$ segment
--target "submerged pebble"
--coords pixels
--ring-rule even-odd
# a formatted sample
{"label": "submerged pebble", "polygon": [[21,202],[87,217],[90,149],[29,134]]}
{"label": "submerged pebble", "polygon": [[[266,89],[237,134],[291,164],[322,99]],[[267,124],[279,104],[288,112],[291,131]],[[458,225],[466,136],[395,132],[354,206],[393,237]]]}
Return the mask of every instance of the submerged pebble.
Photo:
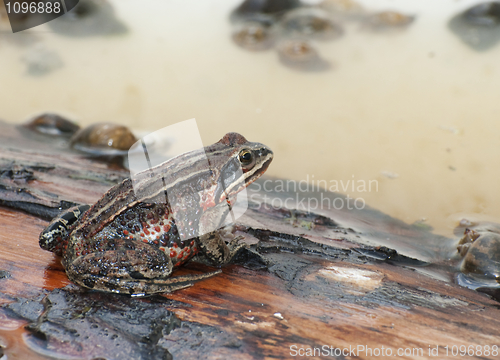
{"label": "submerged pebble", "polygon": [[284,15],[288,11],[301,6],[300,0],[245,0],[232,12],[230,17],[231,21],[235,22],[252,20],[256,17],[265,17],[270,21],[274,21]]}
{"label": "submerged pebble", "polygon": [[127,127],[120,125],[109,123],[98,123],[89,126],[78,131],[71,139],[70,144],[75,149],[92,154],[97,155],[109,156],[116,155],[124,155],[137,140],[136,138]]}
{"label": "submerged pebble", "polygon": [[241,47],[248,50],[266,50],[270,48],[274,45],[274,37],[272,33],[272,27],[264,22],[255,20],[253,21],[247,21],[241,24],[237,25],[232,35],[232,38],[235,43]]}
{"label": "submerged pebble", "polygon": [[281,62],[286,66],[300,70],[307,71],[319,71],[328,69],[329,65],[325,60],[321,59],[317,51],[309,41],[304,39],[287,39],[280,42],[277,47],[279,57]]}
{"label": "submerged pebble", "polygon": [[36,132],[48,135],[61,136],[70,136],[79,130],[79,126],[69,120],[58,115],[53,113],[46,113],[37,116],[32,119],[25,124],[23,126]]}
{"label": "submerged pebble", "polygon": [[60,35],[78,37],[106,35],[115,35],[127,32],[127,28],[120,20],[115,17],[114,10],[110,3],[104,0],[79,0],[78,4],[70,11],[64,15],[48,23],[49,27]]}
{"label": "submerged pebble", "polygon": [[496,26],[500,24],[500,2],[489,2],[476,5],[470,8],[463,13],[463,17],[465,21],[472,25],[485,26]]}
{"label": "submerged pebble", "polygon": [[384,11],[379,13],[371,14],[366,18],[365,25],[373,30],[399,29],[405,28],[414,21],[414,16],[407,15],[394,11]]}
{"label": "submerged pebble", "polygon": [[290,40],[283,41],[279,44],[278,48],[280,56],[284,58],[288,61],[295,63],[306,63],[312,61],[318,57],[318,53],[314,48],[309,41],[300,39],[288,39]]}
{"label": "submerged pebble", "polygon": [[353,0],[322,0],[318,5],[318,7],[332,13],[339,14],[344,18],[351,19],[357,19],[366,12],[362,5],[357,2]]}
{"label": "submerged pebble", "polygon": [[495,46],[500,40],[500,2],[485,2],[471,7],[463,12],[458,14],[451,19],[448,24],[449,29],[461,39],[466,44],[476,51],[485,51]]}
{"label": "submerged pebble", "polygon": [[29,48],[21,59],[27,64],[27,72],[29,75],[38,76],[45,75],[63,66],[63,62],[61,58],[58,53],[45,47],[45,46],[39,43]]}
{"label": "submerged pebble", "polygon": [[339,24],[335,23],[329,14],[324,10],[313,8],[298,8],[287,13],[280,22],[280,27],[287,36],[301,36],[323,40],[330,40],[340,37],[343,33],[343,29]]}

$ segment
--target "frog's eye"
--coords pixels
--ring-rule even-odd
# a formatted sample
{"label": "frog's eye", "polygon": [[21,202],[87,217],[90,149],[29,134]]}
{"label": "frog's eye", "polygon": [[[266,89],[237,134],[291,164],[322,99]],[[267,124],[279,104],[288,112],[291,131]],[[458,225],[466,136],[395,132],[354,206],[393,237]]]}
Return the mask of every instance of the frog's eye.
{"label": "frog's eye", "polygon": [[249,165],[253,160],[253,156],[252,152],[246,149],[244,149],[240,151],[239,156],[239,161],[240,161],[242,165]]}

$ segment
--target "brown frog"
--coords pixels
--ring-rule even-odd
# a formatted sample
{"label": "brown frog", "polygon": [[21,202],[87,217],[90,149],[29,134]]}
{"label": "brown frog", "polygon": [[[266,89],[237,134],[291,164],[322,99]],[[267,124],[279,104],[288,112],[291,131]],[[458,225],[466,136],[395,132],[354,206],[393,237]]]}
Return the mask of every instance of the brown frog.
{"label": "brown frog", "polygon": [[[169,292],[192,285],[193,281],[207,278],[221,271],[198,275],[170,277],[174,269],[196,256],[197,260],[217,266],[227,264],[244,245],[237,242],[242,238],[230,234],[232,239],[227,242],[228,230],[224,228],[213,230],[214,224],[222,226],[234,203],[236,194],[260,177],[266,170],[273,158],[273,152],[263,144],[249,142],[241,135],[229,132],[218,142],[203,149],[186,153],[136,175],[134,185],[129,178],[110,189],[93,207],[86,205],[71,209],[53,220],[40,235],[40,247],[63,257],[62,263],[70,280],[79,285],[90,289],[141,296],[161,292]],[[173,214],[185,214],[180,217]]]}

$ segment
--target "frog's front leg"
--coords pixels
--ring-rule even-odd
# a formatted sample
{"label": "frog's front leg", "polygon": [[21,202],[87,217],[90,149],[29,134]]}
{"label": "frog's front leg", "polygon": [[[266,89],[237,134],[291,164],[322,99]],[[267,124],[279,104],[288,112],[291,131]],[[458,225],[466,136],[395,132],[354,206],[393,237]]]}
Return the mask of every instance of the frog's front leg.
{"label": "frog's front leg", "polygon": [[205,234],[199,237],[199,244],[200,252],[195,261],[197,261],[211,265],[224,265],[230,262],[234,257],[242,248],[247,247],[247,244],[243,243],[239,243],[239,240],[243,239],[243,236],[235,236],[232,232],[232,227],[226,227],[210,233]]}
{"label": "frog's front leg", "polygon": [[196,281],[205,279],[221,272],[219,271],[198,275],[179,276],[170,278],[174,266],[169,256],[157,248],[147,244],[129,239],[100,240],[99,247],[105,251],[94,252],[79,256],[70,261],[65,261],[65,269],[70,280],[79,285],[90,289],[111,292],[128,294],[138,296],[164,292],[170,292],[191,286]]}

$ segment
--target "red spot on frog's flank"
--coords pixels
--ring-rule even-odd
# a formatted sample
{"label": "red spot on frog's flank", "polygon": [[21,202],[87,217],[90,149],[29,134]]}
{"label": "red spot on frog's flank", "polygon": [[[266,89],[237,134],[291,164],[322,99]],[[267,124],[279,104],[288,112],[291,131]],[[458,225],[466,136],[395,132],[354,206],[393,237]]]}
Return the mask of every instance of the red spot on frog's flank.
{"label": "red spot on frog's flank", "polygon": [[151,233],[146,229],[144,229],[144,234],[148,235]]}
{"label": "red spot on frog's flank", "polygon": [[165,232],[168,232],[170,230],[170,226],[169,225],[165,225],[163,228]]}
{"label": "red spot on frog's flank", "polygon": [[182,259],[183,255],[184,257],[183,252],[180,252],[177,256],[178,259]]}
{"label": "red spot on frog's flank", "polygon": [[156,232],[160,232],[161,230],[160,226],[155,226],[154,228]]}
{"label": "red spot on frog's flank", "polygon": [[179,247],[178,246],[177,243],[174,243],[173,246],[175,248]]}
{"label": "red spot on frog's flank", "polygon": [[170,257],[173,258],[176,256],[176,252],[172,250],[170,252]]}
{"label": "red spot on frog's flank", "polygon": [[205,212],[208,208],[216,207],[214,206],[216,205],[214,200],[213,197],[211,197],[204,202],[200,204],[202,207]]}
{"label": "red spot on frog's flank", "polygon": [[146,239],[141,240],[145,243],[148,243],[148,240]]}
{"label": "red spot on frog's flank", "polygon": [[128,230],[124,230],[123,233],[124,235],[128,235],[129,233],[129,231]]}

